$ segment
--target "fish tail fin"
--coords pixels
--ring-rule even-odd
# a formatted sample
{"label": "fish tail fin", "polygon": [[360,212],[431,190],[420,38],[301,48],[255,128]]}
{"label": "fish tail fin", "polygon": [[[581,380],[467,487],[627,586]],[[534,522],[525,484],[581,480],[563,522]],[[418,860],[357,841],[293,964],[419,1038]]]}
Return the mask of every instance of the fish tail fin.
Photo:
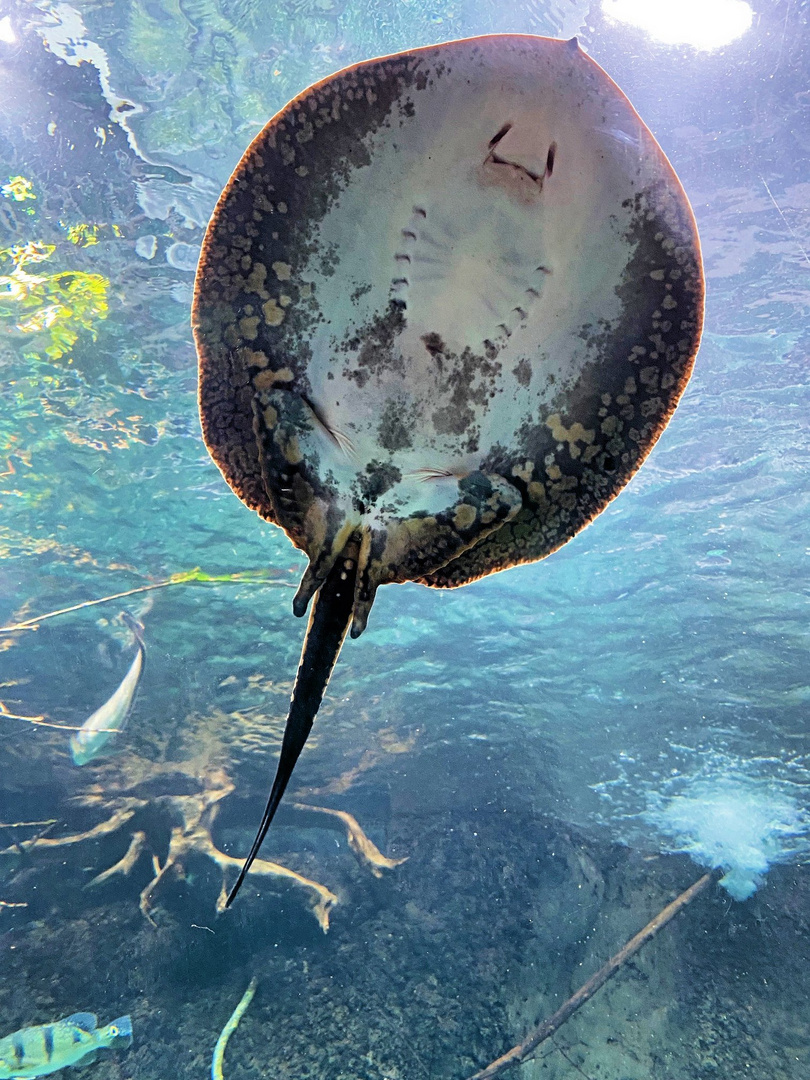
{"label": "fish tail fin", "polygon": [[263,817],[249,853],[223,906],[225,910],[232,904],[258,852],[284,793],[296,763],[310,732],[327,684],[346,635],[352,614],[357,570],[357,541],[352,539],[337,560],[316,594],[310,615],[275,776]]}
{"label": "fish tail fin", "polygon": [[122,611],[120,617],[134,635],[138,644],[141,648],[145,648],[144,639],[144,625],[139,621],[128,611]]}
{"label": "fish tail fin", "polygon": [[130,1015],[124,1015],[112,1021],[104,1030],[105,1040],[106,1044],[110,1047],[127,1047],[131,1045],[132,1039],[132,1024]]}

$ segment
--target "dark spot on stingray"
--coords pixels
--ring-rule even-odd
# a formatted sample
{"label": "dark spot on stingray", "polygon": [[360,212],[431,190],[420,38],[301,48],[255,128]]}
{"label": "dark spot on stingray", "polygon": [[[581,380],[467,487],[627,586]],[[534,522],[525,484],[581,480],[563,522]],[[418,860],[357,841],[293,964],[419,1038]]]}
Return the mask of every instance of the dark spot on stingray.
{"label": "dark spot on stingray", "polygon": [[440,435],[462,435],[473,421],[475,414],[466,404],[454,402],[446,407],[435,411],[431,417],[435,432]]}
{"label": "dark spot on stingray", "polygon": [[390,398],[384,406],[377,432],[378,438],[381,446],[392,453],[412,446],[412,438],[404,419],[402,402]]}
{"label": "dark spot on stingray", "polygon": [[372,505],[382,495],[402,479],[401,471],[395,466],[390,463],[382,463],[375,460],[366,465],[365,476],[358,476],[358,486],[365,502]]}
{"label": "dark spot on stingray", "polygon": [[532,368],[531,364],[526,358],[522,358],[512,371],[519,384],[525,387],[530,384],[532,375]]}
{"label": "dark spot on stingray", "polygon": [[421,338],[428,352],[435,357],[443,352],[445,348],[444,342],[439,334],[435,332],[430,332],[421,336]]}
{"label": "dark spot on stingray", "polygon": [[370,292],[373,287],[371,283],[364,283],[353,290],[353,291],[350,295],[350,299],[353,304],[356,304],[362,297]]}

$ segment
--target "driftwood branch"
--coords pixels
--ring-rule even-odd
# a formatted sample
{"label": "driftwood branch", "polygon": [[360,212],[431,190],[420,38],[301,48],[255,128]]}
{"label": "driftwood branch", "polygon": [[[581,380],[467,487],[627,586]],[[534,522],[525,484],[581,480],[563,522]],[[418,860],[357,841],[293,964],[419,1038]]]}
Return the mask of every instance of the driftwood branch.
{"label": "driftwood branch", "polygon": [[492,1080],[513,1065],[520,1064],[532,1055],[539,1045],[551,1036],[649,941],[680,911],[717,879],[717,872],[711,872],[704,875],[667,906],[612,957],[550,1017],[536,1027],[525,1040],[472,1076],[467,1080]]}
{"label": "driftwood branch", "polygon": [[108,869],[96,876],[83,887],[88,888],[97,886],[107,881],[116,874],[128,875],[136,864],[146,844],[147,839],[145,831],[139,830],[132,834],[131,842],[125,855]]}
{"label": "driftwood branch", "polygon": [[408,856],[396,859],[388,857],[383,854],[365,833],[354,816],[345,811],[298,802],[292,802],[291,807],[304,811],[324,814],[337,819],[345,826],[349,845],[361,861],[367,865],[374,876],[380,878],[384,869],[392,869],[407,861]]}

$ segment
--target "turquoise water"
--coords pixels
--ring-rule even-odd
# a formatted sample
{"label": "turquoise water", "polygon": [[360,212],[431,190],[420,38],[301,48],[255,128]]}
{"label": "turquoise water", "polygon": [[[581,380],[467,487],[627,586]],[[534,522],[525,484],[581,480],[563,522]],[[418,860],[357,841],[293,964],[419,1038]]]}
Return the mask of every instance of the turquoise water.
{"label": "turquoise water", "polygon": [[[721,867],[727,877],[639,960],[633,976],[590,1004],[524,1076],[805,1077],[810,1043],[807,966],[810,751],[807,611],[810,215],[809,9],[805,3],[759,2],[750,32],[716,52],[658,44],[643,31],[608,21],[595,3],[418,3],[343,0],[7,3],[8,31],[0,41],[0,242],[1,247],[0,614],[5,625],[200,569],[211,576],[261,570],[263,579],[180,583],[69,613],[2,636],[1,701],[18,719],[0,719],[0,901],[0,919],[2,1034],[82,1010],[133,1015],[134,1048],[90,1067],[105,1077],[204,1076],[218,1035],[253,973],[260,987],[229,1047],[224,1072],[233,1077],[464,1077],[512,1045],[703,869]],[[256,878],[229,917],[214,912],[222,877],[199,837],[234,857],[244,856],[267,792],[304,630],[289,608],[304,561],[280,532],[240,506],[200,441],[189,308],[199,242],[218,194],[251,137],[293,94],[339,67],[370,56],[464,35],[504,30],[578,37],[626,92],[675,165],[698,217],[707,274],[707,323],[693,378],[677,412],[638,476],[592,525],[551,558],[445,594],[409,584],[380,591],[366,634],[346,645],[295,780],[299,801],[352,813],[384,855],[408,861],[373,875],[334,816],[285,808],[263,852],[334,893],[326,936],[311,912],[323,893],[278,879]],[[70,759],[67,736],[115,691],[135,654],[121,610],[143,620],[147,661],[132,714],[116,752],[78,770]],[[123,857],[138,832],[132,869],[85,887]]]}

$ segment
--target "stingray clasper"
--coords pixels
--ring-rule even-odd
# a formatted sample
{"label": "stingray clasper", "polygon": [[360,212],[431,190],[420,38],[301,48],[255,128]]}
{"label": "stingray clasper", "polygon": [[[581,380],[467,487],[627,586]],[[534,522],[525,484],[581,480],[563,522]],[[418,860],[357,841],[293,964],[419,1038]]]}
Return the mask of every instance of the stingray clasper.
{"label": "stingray clasper", "polygon": [[258,835],[228,902],[232,900],[265,835],[307,737],[348,627],[355,638],[364,629],[378,585],[411,581],[446,589],[549,554],[580,531],[628,482],[663,430],[689,378],[702,327],[703,279],[697,231],[689,202],[668,160],[623,93],[575,41],[500,34],[452,42],[356,64],[309,88],[277,114],[249,146],[219,201],[206,234],[196,280],[193,321],[200,366],[200,408],[206,445],[228,483],[247,506],[281,527],[310,560],[292,606],[298,616],[313,602],[275,781]]}

